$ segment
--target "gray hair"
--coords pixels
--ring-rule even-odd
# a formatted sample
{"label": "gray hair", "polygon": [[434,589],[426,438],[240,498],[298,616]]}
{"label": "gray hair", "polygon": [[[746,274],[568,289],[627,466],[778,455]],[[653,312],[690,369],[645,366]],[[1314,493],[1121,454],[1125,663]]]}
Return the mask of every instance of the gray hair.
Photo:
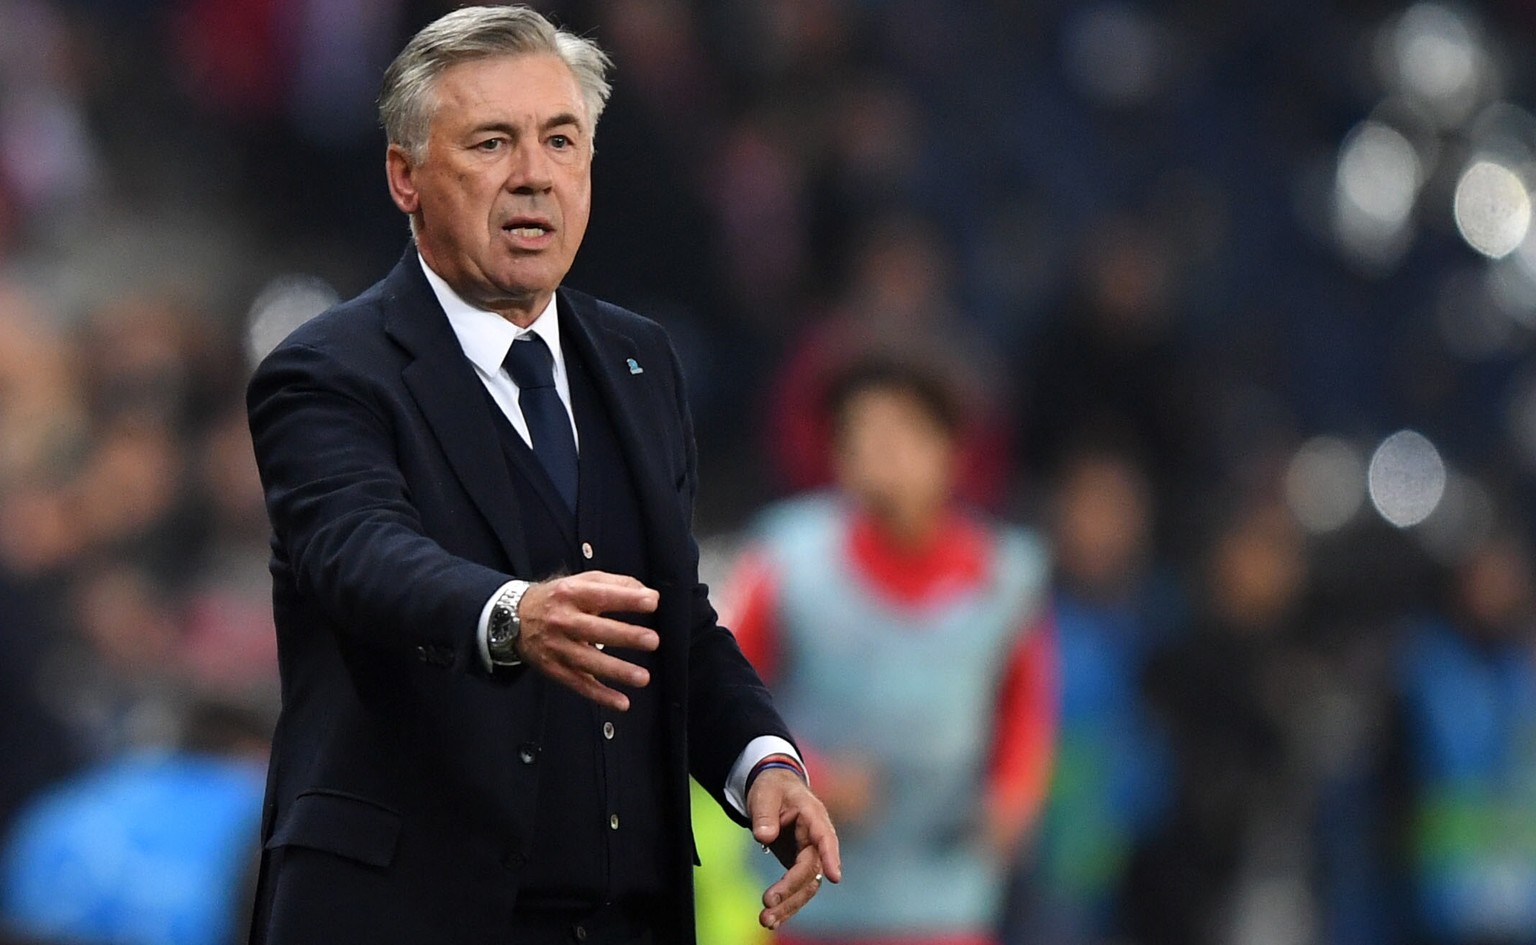
{"label": "gray hair", "polygon": [[465,7],[446,14],[423,28],[410,40],[386,70],[379,100],[380,118],[388,143],[402,147],[414,163],[424,159],[432,121],[436,81],[445,70],[459,63],[502,56],[549,54],[558,56],[571,70],[581,90],[592,135],[611,90],[606,75],[612,64],[610,58],[595,42],[558,28],[539,13],[523,5]]}

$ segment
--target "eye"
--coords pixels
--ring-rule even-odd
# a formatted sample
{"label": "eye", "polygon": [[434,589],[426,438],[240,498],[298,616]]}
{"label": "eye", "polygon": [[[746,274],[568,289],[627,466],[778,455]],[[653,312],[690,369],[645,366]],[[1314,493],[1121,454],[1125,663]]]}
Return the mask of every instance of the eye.
{"label": "eye", "polygon": [[574,145],[574,143],[570,137],[562,134],[554,134],[549,140],[550,145],[558,150],[563,150]]}
{"label": "eye", "polygon": [[478,142],[475,146],[476,149],[485,152],[493,152],[500,149],[504,142],[503,138],[495,137]]}

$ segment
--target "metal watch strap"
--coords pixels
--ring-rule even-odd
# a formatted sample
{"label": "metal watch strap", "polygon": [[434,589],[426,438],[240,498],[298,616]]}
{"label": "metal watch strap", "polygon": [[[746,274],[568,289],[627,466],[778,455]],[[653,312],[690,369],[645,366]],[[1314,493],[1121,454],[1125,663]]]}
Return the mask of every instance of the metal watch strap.
{"label": "metal watch strap", "polygon": [[[491,625],[488,642],[492,663],[498,666],[517,666],[523,662],[515,648],[521,633],[521,621],[519,609],[522,598],[531,584],[524,581],[515,581],[503,591],[492,606]],[[508,628],[506,633],[499,633],[500,624]]]}

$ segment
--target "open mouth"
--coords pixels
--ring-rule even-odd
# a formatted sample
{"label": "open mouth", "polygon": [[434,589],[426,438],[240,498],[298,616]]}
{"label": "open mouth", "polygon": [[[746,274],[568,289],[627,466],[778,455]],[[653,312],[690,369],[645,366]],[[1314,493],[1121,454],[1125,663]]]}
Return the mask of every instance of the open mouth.
{"label": "open mouth", "polygon": [[534,220],[526,219],[516,219],[509,221],[502,226],[503,231],[519,239],[536,239],[553,232],[553,227],[541,220]]}

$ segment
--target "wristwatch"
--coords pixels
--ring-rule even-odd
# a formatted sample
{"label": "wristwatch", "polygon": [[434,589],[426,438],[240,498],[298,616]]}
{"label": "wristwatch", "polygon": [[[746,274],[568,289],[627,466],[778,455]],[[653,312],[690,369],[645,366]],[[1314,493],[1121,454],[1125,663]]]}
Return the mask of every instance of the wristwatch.
{"label": "wristwatch", "polygon": [[488,621],[487,636],[487,645],[492,663],[497,666],[518,666],[523,661],[516,650],[521,628],[519,606],[522,598],[531,584],[525,581],[512,581],[498,596],[492,605]]}

